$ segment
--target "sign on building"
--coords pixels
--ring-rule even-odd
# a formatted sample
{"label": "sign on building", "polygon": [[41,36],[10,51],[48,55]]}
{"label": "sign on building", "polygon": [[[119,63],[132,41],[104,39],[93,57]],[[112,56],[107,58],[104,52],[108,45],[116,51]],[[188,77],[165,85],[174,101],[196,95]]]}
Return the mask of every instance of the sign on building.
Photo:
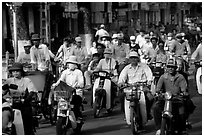
{"label": "sign on building", "polygon": [[65,10],[64,8],[65,12],[78,12],[78,9],[77,2],[64,2],[63,4],[62,2],[62,6],[64,6]]}
{"label": "sign on building", "polygon": [[131,2],[131,8],[134,12],[134,10],[138,10],[138,3],[137,2],[133,2],[132,4]]}

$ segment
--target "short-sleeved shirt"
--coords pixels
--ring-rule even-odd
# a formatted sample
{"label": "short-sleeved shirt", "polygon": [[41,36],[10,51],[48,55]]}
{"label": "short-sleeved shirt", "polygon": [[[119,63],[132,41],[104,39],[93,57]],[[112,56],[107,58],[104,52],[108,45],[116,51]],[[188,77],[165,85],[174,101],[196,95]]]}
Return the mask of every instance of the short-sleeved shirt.
{"label": "short-sleeved shirt", "polygon": [[85,59],[88,57],[88,53],[86,47],[80,47],[80,48],[75,45],[71,48],[70,53],[70,55],[73,55],[77,57],[77,59],[78,63],[82,63],[86,61]]}
{"label": "short-sleeved shirt", "polygon": [[117,75],[116,68],[116,63],[115,59],[111,58],[110,61],[109,59],[107,63],[106,59],[101,59],[98,64],[96,68],[96,70],[99,70],[106,71],[115,75]]}
{"label": "short-sleeved shirt", "polygon": [[157,52],[159,49],[158,45],[155,49],[152,47],[147,48],[147,49],[144,54],[149,56],[151,58],[155,57],[157,53]]}
{"label": "short-sleeved shirt", "polygon": [[185,52],[188,52],[189,55],[191,52],[190,47],[187,41],[182,42],[184,43],[180,43],[177,41],[175,41],[171,50],[173,53],[174,51],[176,55],[184,55]]}
{"label": "short-sleeved shirt", "polygon": [[38,64],[38,68],[39,70],[43,70],[47,69],[46,62],[46,61],[50,61],[50,56],[48,47],[44,44],[40,44],[38,48],[37,48],[34,46],[31,47],[30,51],[31,59],[31,63]]}
{"label": "short-sleeved shirt", "polygon": [[8,78],[5,83],[6,84],[11,85],[9,84],[13,84],[18,85],[18,89],[16,90],[11,89],[13,90],[11,91],[15,91],[23,93],[27,90],[29,92],[34,91],[32,92],[37,92],[37,91],[33,83],[29,78],[23,77],[20,79],[19,79],[12,77],[13,78]]}
{"label": "short-sleeved shirt", "polygon": [[142,46],[146,41],[144,37],[145,36],[138,35],[136,39],[136,42],[134,43],[139,44],[140,47],[142,47]]}
{"label": "short-sleeved shirt", "polygon": [[148,65],[141,63],[139,64],[134,68],[131,64],[130,64],[125,67],[120,74],[118,82],[119,84],[123,83],[127,83],[132,84],[136,82],[152,81],[153,77],[152,72]]}
{"label": "short-sleeved shirt", "polygon": [[147,43],[142,43],[144,44],[140,47],[143,53],[145,53],[148,49],[149,48],[153,47],[152,43],[150,42],[145,42]]}
{"label": "short-sleeved shirt", "polygon": [[172,93],[173,95],[177,95],[179,93],[186,91],[187,87],[187,83],[184,77],[182,77],[184,76],[178,73],[173,77],[170,76],[170,74],[166,73],[162,75],[159,80],[157,85],[156,90],[158,92],[160,92],[163,86],[166,89],[163,89],[167,92],[168,91]]}
{"label": "short-sleeved shirt", "polygon": [[112,49],[113,53],[114,54],[112,54],[114,59],[118,61],[119,64],[123,62],[123,60],[124,62],[127,57],[128,59],[129,51],[129,45],[128,45],[124,43],[120,44],[122,45],[114,45],[113,47],[113,51]]}
{"label": "short-sleeved shirt", "polygon": [[17,59],[17,62],[22,63],[28,63],[28,65],[31,61],[31,59],[30,54],[25,54],[27,53],[24,52],[20,53]]}

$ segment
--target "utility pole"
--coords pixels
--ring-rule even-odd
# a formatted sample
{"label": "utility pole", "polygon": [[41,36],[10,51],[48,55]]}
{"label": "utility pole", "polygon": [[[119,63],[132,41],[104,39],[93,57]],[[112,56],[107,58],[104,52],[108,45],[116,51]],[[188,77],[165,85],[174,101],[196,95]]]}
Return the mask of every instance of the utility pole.
{"label": "utility pole", "polygon": [[18,55],[18,43],[17,32],[17,28],[16,13],[17,7],[22,5],[22,2],[18,2],[14,3],[7,3],[5,4],[9,7],[13,14],[13,38],[14,42],[13,40],[14,48],[14,58],[15,62],[16,62]]}

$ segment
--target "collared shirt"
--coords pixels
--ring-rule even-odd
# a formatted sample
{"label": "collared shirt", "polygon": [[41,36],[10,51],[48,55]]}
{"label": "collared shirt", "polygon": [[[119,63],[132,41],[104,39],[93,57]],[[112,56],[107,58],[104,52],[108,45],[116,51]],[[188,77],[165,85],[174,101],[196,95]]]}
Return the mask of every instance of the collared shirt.
{"label": "collared shirt", "polygon": [[202,59],[202,44],[201,42],[193,53],[191,57],[191,59],[203,60]]}
{"label": "collared shirt", "polygon": [[152,47],[147,48],[147,49],[144,54],[150,57],[151,58],[155,57],[157,53],[157,52],[159,49],[159,47],[157,45],[155,49]]}
{"label": "collared shirt", "polygon": [[142,36],[139,34],[136,39],[136,42],[134,43],[139,44],[139,45],[141,48],[143,44],[147,42],[146,41],[144,37],[145,36]]}
{"label": "collared shirt", "polygon": [[50,61],[50,56],[48,47],[44,44],[40,44],[38,48],[37,48],[34,46],[31,47],[30,52],[31,59],[31,63],[38,64],[38,68],[39,70],[43,70],[47,69],[46,61]]}
{"label": "collared shirt", "polygon": [[78,45],[75,45],[71,48],[70,53],[70,55],[73,55],[77,57],[77,58],[78,63],[83,63],[87,60],[84,59],[86,59],[88,55],[86,47],[80,47],[80,48],[76,46]]}
{"label": "collared shirt", "polygon": [[97,66],[95,70],[99,70],[106,71],[115,75],[117,75],[117,70],[115,69],[116,65],[116,63],[115,59],[111,58],[112,59],[109,59],[107,63],[106,59],[102,59],[100,60],[98,65]]}
{"label": "collared shirt", "polygon": [[118,82],[119,84],[123,83],[127,83],[132,84],[136,82],[152,81],[153,77],[152,72],[148,65],[141,63],[139,64],[134,68],[131,64],[130,64],[125,67],[120,74]]}
{"label": "collared shirt", "polygon": [[63,60],[64,62],[68,59],[70,55],[70,51],[71,47],[67,47],[67,46],[63,44],[64,45],[60,45],[62,46],[58,49],[58,53],[62,52],[63,54]]}
{"label": "collared shirt", "polygon": [[170,76],[170,74],[166,73],[162,75],[159,80],[157,85],[156,90],[158,92],[160,92],[163,86],[165,89],[163,90],[167,92],[168,91],[175,95],[179,94],[177,93],[181,93],[185,91],[186,91],[187,87],[187,83],[184,77],[182,77],[184,76],[178,73],[174,76],[172,76],[174,77]]}
{"label": "collared shirt", "polygon": [[153,46],[151,42],[144,42],[146,43],[142,43],[144,44],[140,47],[143,53],[144,53],[149,49],[147,48],[152,48]]}
{"label": "collared shirt", "polygon": [[26,90],[28,90],[28,92],[34,91],[32,92],[37,92],[37,91],[33,83],[29,78],[23,77],[20,79],[19,79],[12,77],[13,78],[8,78],[5,83],[6,84],[11,85],[9,84],[13,84],[18,85],[18,89],[17,90],[13,90],[12,88],[12,92],[13,91],[24,93],[25,93]]}
{"label": "collared shirt", "polygon": [[177,41],[174,42],[176,43],[174,43],[172,49],[171,50],[173,53],[174,51],[176,55],[184,55],[184,54],[186,51],[188,55],[191,54],[191,50],[189,45],[187,41],[185,41],[182,43],[181,43]]}
{"label": "collared shirt", "polygon": [[30,64],[31,60],[30,54],[25,54],[27,53],[23,52],[21,53],[20,53],[17,59],[17,62],[22,63],[26,63]]}
{"label": "collared shirt", "polygon": [[81,87],[81,89],[84,85],[84,79],[82,71],[78,69],[76,69],[73,71],[69,70],[71,69],[67,69],[63,71],[61,76],[59,80],[64,82],[68,85],[74,88],[77,87]]}
{"label": "collared shirt", "polygon": [[128,58],[129,52],[129,45],[128,45],[124,43],[120,44],[122,45],[114,45],[113,48],[113,54],[112,54],[114,59],[118,61],[119,64],[125,61],[125,58]]}

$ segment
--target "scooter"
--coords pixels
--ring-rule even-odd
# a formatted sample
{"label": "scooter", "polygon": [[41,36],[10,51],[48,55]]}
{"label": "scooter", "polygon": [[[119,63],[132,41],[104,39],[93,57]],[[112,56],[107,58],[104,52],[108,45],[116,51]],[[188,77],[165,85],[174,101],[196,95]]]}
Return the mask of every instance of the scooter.
{"label": "scooter", "polygon": [[104,108],[106,109],[109,114],[112,110],[113,106],[111,106],[112,102],[111,104],[111,81],[110,74],[108,72],[104,71],[96,71],[98,72],[93,72],[93,76],[95,79],[95,81],[93,87],[93,104],[94,116],[95,118],[99,117],[100,113],[100,111]]}
{"label": "scooter", "polygon": [[165,102],[164,108],[162,114],[161,130],[161,135],[169,135],[180,134],[179,131],[179,112],[174,110],[173,106],[175,105],[179,105],[182,101],[184,98],[185,97],[181,94],[177,96],[175,96],[170,92],[165,92],[167,93],[162,93],[158,95],[156,95],[157,97],[157,99],[164,100]]}
{"label": "scooter", "polygon": [[137,83],[130,84],[124,85],[126,86],[121,87],[121,89],[124,89],[125,97],[124,103],[125,105],[125,113],[126,121],[128,125],[131,125],[131,128],[132,134],[139,134],[139,129],[140,131],[147,122],[146,102],[145,99],[144,91],[143,91],[145,86],[147,85],[147,82],[135,82]]}
{"label": "scooter", "polygon": [[5,95],[3,98],[7,101],[6,104],[7,102],[7,107],[9,107],[13,110],[11,112],[12,118],[11,122],[9,122],[8,128],[10,131],[10,133],[18,135],[24,135],[24,128],[21,112],[20,110],[16,108],[18,104],[24,101],[24,94],[21,93],[16,91],[15,91],[19,86],[11,84],[8,88],[9,90],[12,89],[14,90],[14,91],[10,92],[10,94]]}
{"label": "scooter", "polygon": [[[66,135],[68,130],[72,128],[75,133],[77,134],[81,132],[82,124],[83,126],[83,121],[76,118],[73,109],[74,109],[74,105],[72,104],[71,103],[73,95],[72,91],[66,90],[56,90],[54,89],[51,93],[48,101],[49,105],[50,103],[53,105],[51,105],[53,109],[53,114],[55,118],[56,122],[56,131],[57,135]],[[61,83],[58,85],[59,86]]]}
{"label": "scooter", "polygon": [[194,63],[198,68],[196,74],[196,82],[199,95],[200,94],[202,94],[202,60],[199,61],[194,62]]}

